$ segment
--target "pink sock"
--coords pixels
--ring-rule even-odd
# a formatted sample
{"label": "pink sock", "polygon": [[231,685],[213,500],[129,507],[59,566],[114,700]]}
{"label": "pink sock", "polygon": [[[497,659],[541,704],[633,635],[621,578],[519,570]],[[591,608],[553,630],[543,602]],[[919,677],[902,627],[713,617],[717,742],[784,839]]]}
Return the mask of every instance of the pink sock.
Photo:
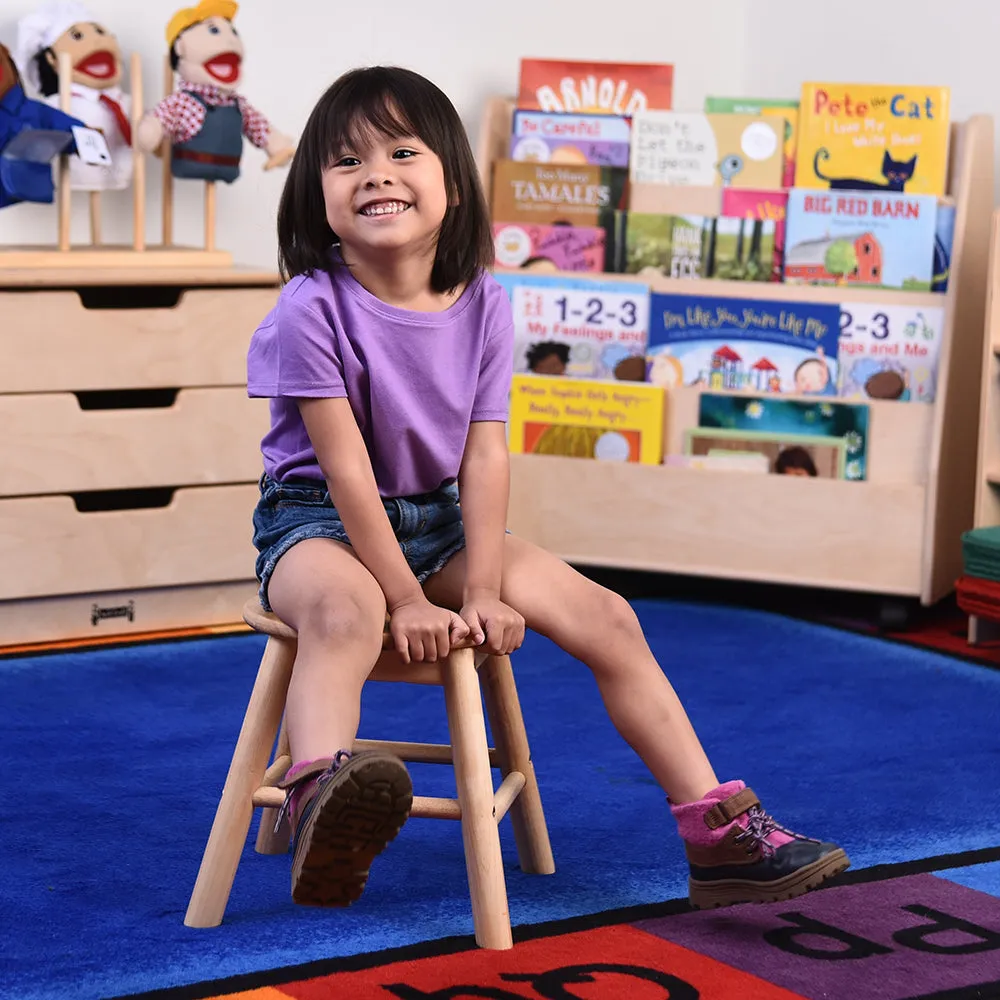
{"label": "pink sock", "polygon": [[[299,810],[299,805],[305,796],[311,793],[317,782],[319,774],[311,780],[306,782],[291,792],[290,801],[290,807],[291,821],[294,826]],[[305,760],[294,764],[290,767],[286,775],[286,780],[290,780],[316,761],[310,760]]]}
{"label": "pink sock", "polygon": [[[704,815],[718,803],[741,791],[746,787],[744,782],[735,779],[718,786],[707,793],[704,798],[692,802],[670,805],[671,812],[677,822],[679,834],[684,841],[695,845],[712,846],[722,840],[734,824],[746,829],[748,821],[747,814],[743,813],[730,823],[715,829],[709,828],[704,821]],[[795,839],[779,830],[774,830],[766,837],[767,841],[772,847],[777,848]]]}

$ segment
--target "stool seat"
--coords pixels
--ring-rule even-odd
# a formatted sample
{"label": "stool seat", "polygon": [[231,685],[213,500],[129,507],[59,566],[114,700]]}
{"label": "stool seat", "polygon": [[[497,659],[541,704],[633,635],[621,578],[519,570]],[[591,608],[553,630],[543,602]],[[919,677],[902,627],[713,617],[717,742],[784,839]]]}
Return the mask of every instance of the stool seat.
{"label": "stool seat", "polygon": [[[520,865],[524,871],[547,875],[555,871],[548,834],[509,657],[490,655],[470,641],[456,644],[445,659],[430,663],[404,663],[394,647],[386,616],[382,651],[369,674],[369,680],[442,685],[451,739],[450,745],[413,743],[388,740],[356,740],[352,749],[381,749],[408,761],[454,765],[457,799],[414,796],[410,816],[461,821],[475,939],[481,947],[499,949],[513,947],[498,824],[510,811]],[[256,845],[259,854],[287,853],[290,837],[287,819],[276,829],[276,819],[285,794],[277,786],[292,764],[284,721],[285,699],[297,649],[297,632],[253,598],[244,605],[243,619],[252,628],[268,638],[184,921],[190,927],[216,927],[222,920],[255,808],[263,809]],[[496,747],[489,747],[483,710],[484,701]],[[502,779],[495,791],[491,768],[499,768]]]}

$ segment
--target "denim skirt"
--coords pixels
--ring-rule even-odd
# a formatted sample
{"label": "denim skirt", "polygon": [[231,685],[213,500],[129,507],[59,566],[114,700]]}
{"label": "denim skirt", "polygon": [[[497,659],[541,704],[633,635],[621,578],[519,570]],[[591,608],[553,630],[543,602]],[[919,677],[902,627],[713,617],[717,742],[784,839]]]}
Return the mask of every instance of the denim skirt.
{"label": "denim skirt", "polygon": [[[346,531],[324,482],[316,479],[292,478],[278,483],[265,474],[260,481],[260,497],[253,515],[253,543],[258,552],[255,569],[260,584],[259,597],[264,610],[271,610],[267,598],[268,582],[280,557],[297,543],[310,538],[328,538],[350,545]],[[384,498],[383,503],[392,528],[409,566],[420,583],[439,570],[464,547],[465,541],[457,485],[449,484],[429,493],[397,498]]]}

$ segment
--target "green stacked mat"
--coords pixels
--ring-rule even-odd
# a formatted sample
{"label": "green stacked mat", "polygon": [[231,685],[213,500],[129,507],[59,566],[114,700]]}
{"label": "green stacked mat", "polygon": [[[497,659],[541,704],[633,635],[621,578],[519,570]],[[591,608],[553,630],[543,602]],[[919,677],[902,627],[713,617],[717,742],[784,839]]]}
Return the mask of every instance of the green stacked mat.
{"label": "green stacked mat", "polygon": [[982,579],[1000,582],[1000,526],[989,526],[966,531],[961,537],[964,568],[965,574]]}

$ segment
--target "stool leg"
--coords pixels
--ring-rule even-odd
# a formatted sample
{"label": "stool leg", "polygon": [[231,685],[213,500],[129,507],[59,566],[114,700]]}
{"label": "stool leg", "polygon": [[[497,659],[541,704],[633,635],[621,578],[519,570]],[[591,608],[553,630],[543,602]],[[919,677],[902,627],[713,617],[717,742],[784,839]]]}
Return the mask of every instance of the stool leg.
{"label": "stool leg", "polygon": [[266,645],[231,762],[215,817],[183,923],[190,927],[213,927],[221,923],[253,815],[252,795],[261,784],[282,715],[296,649],[295,641],[271,636]]}
{"label": "stool leg", "polygon": [[501,771],[504,778],[511,771],[519,771],[525,776],[525,785],[511,806],[510,814],[515,836],[520,866],[526,873],[553,874],[555,867],[540,795],[509,656],[490,656],[480,668],[480,678],[494,742],[502,765]]}
{"label": "stool leg", "polygon": [[[256,853],[268,855],[278,855],[288,853],[291,836],[291,828],[287,815],[275,833],[275,824],[279,809],[272,807],[265,807],[262,811],[255,846]],[[284,773],[291,764],[289,743],[284,716],[279,730],[277,747],[271,767],[286,757],[288,763],[280,768],[282,773],[273,775],[275,784],[284,777]]]}
{"label": "stool leg", "polygon": [[476,941],[481,947],[491,949],[510,949],[513,945],[498,828],[494,815],[493,801],[494,791],[480,690],[472,648],[453,651],[442,665],[443,683],[453,756],[458,799],[461,807],[461,823]]}

